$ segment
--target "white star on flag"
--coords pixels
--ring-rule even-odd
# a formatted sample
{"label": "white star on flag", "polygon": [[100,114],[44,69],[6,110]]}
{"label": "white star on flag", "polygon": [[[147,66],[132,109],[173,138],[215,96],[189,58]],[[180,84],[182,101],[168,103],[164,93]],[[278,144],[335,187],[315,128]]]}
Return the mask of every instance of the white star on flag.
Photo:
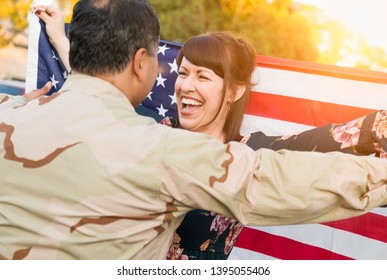
{"label": "white star on flag", "polygon": [[168,63],[171,68],[170,73],[176,72],[178,75],[178,66],[175,58],[173,62],[174,63]]}
{"label": "white star on flag", "polygon": [[165,117],[165,113],[169,111],[163,107],[163,105],[162,103],[160,107],[157,107],[158,112],[159,110],[159,115],[163,116],[164,117]]}
{"label": "white star on flag", "polygon": [[60,82],[56,80],[55,79],[55,75],[52,75],[52,77],[50,77],[50,79],[54,88],[57,90],[57,86],[56,85]]}
{"label": "white star on flag", "polygon": [[152,100],[151,94],[152,96],[153,92],[152,91],[150,92],[149,93],[147,97],[148,99]]}
{"label": "white star on flag", "polygon": [[169,95],[169,96],[171,100],[171,105],[176,104],[176,94],[175,91],[173,95]]}
{"label": "white star on flag", "polygon": [[158,54],[161,53],[165,56],[165,51],[169,49],[169,46],[168,48],[166,44],[162,46],[159,46],[158,53]]}
{"label": "white star on flag", "polygon": [[160,72],[157,78],[156,77],[157,83],[156,87],[157,86],[162,85],[165,89],[165,85],[164,82],[168,79],[163,78],[161,74]]}
{"label": "white star on flag", "polygon": [[59,60],[54,51],[52,50],[51,49],[52,54],[52,58],[56,60]]}

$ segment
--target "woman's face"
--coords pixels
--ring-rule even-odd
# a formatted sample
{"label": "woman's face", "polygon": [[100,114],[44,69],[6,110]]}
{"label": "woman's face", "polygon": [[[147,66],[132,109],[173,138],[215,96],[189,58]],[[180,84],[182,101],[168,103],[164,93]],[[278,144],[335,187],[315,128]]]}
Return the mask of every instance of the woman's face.
{"label": "woman's face", "polygon": [[[179,68],[179,73],[175,85],[175,89],[180,123],[182,127],[188,130],[209,134],[222,141],[222,129],[224,125],[228,106],[222,98],[222,94],[224,79],[215,74],[211,69],[195,65],[190,62],[184,57]],[[221,111],[215,120],[215,117],[221,105]],[[228,95],[226,92],[226,101]]]}

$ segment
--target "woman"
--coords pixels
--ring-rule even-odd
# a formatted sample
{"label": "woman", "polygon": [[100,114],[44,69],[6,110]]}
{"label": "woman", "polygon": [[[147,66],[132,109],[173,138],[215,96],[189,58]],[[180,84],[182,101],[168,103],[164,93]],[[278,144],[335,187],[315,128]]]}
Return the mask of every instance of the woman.
{"label": "woman", "polygon": [[[255,65],[256,54],[252,46],[246,40],[225,32],[216,32],[192,37],[182,47],[177,58],[179,69],[175,87],[180,124],[182,128],[211,135],[223,142],[236,141],[242,141],[254,149],[268,148],[277,150],[283,148],[297,150],[326,152],[339,150],[343,152],[357,154],[370,154],[375,153],[379,156],[386,157],[387,141],[385,137],[387,133],[387,115],[385,111],[378,112],[342,125],[330,125],[289,137],[268,137],[261,132],[257,132],[243,137],[239,134],[243,116],[252,85],[251,80]],[[168,256],[169,259],[226,259],[243,227],[240,223],[230,218],[219,215],[215,213],[201,210],[194,210],[187,214],[181,225],[176,231]],[[352,136],[347,131],[353,131]]]}
{"label": "woman", "polygon": [[[386,115],[384,111],[375,113],[342,126],[331,125],[318,129],[311,130],[289,138],[269,137],[259,132],[243,137],[239,134],[241,123],[252,85],[251,80],[252,74],[255,68],[256,54],[253,48],[245,39],[239,38],[225,32],[219,32],[194,37],[187,41],[182,48],[178,56],[179,74],[175,86],[180,124],[182,128],[211,135],[223,142],[236,141],[241,141],[256,149],[264,147],[274,149],[286,148],[296,150],[314,150],[323,152],[341,150],[342,143],[340,136],[346,135],[347,127],[358,131],[350,145],[344,145],[342,151],[357,154],[369,154],[377,152],[384,157],[387,146],[386,140],[383,135],[387,132],[380,124],[386,121]],[[201,210],[196,210],[187,214],[181,225],[176,231],[167,258],[172,259],[226,259],[243,227],[241,224],[230,218],[219,215],[215,213]],[[60,14],[49,7],[39,6],[36,13],[46,24],[48,33],[54,46],[58,51],[66,67],[70,71],[68,60],[68,42],[63,29],[63,21]]]}
{"label": "woman", "polygon": [[[184,44],[177,58],[179,68],[178,75],[175,85],[179,121],[182,128],[211,135],[223,142],[236,141],[241,141],[242,137],[239,133],[245,107],[248,101],[251,87],[251,76],[255,68],[255,59],[256,55],[253,48],[246,40],[236,38],[226,32],[220,32],[193,37]],[[233,246],[243,226],[234,220],[211,212],[200,210],[196,210],[187,214],[181,226],[177,229],[167,258],[174,259],[225,259]]]}

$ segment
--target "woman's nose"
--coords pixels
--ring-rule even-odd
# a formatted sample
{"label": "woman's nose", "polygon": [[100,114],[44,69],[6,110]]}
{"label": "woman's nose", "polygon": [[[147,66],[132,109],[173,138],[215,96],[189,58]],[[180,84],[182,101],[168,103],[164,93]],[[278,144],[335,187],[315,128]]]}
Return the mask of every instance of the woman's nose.
{"label": "woman's nose", "polygon": [[189,75],[182,79],[181,86],[181,90],[186,91],[184,92],[193,91],[195,89],[194,80],[192,76],[190,75]]}

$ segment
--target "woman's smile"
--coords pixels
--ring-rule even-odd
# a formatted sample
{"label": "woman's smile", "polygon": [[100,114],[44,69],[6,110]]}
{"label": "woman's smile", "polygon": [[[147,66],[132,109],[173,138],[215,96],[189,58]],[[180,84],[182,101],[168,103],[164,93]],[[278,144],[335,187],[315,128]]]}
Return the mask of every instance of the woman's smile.
{"label": "woman's smile", "polygon": [[193,114],[203,106],[203,103],[195,99],[190,98],[186,97],[183,97],[181,101],[182,106],[181,111],[182,114]]}

